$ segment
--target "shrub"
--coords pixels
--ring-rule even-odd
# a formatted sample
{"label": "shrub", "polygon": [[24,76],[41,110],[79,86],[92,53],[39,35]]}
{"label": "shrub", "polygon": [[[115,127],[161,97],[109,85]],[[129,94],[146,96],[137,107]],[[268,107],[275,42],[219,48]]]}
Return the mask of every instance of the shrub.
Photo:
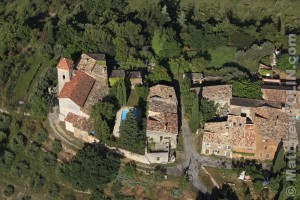
{"label": "shrub", "polygon": [[55,184],[51,184],[53,185],[50,185],[48,192],[50,197],[58,197],[60,192],[60,188],[59,185]]}
{"label": "shrub", "polygon": [[15,187],[12,185],[7,185],[4,190],[3,192],[5,196],[9,197],[13,195],[15,191]]}
{"label": "shrub", "polygon": [[42,132],[38,132],[36,135],[35,140],[36,142],[41,144],[42,143],[48,139],[48,133],[44,131],[40,131]]}
{"label": "shrub", "polygon": [[27,195],[25,196],[24,197],[23,195],[22,200],[31,200],[32,199],[31,196]]}
{"label": "shrub", "polygon": [[62,150],[62,146],[60,141],[58,140],[54,140],[51,145],[51,149],[53,153],[57,154]]}
{"label": "shrub", "polygon": [[42,188],[44,186],[45,180],[44,176],[43,176],[40,174],[37,173],[35,174],[31,177],[30,184],[31,189],[35,192],[39,192]]}

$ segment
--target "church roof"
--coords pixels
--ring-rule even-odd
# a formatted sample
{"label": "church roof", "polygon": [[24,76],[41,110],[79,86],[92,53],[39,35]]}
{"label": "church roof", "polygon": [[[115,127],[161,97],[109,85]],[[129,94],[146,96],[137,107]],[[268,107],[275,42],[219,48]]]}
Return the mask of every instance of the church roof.
{"label": "church roof", "polygon": [[59,95],[59,98],[68,98],[72,100],[74,102],[81,107],[83,107],[88,96],[96,80],[84,72],[82,71],[76,71],[75,75],[69,82],[65,83],[65,84]]}

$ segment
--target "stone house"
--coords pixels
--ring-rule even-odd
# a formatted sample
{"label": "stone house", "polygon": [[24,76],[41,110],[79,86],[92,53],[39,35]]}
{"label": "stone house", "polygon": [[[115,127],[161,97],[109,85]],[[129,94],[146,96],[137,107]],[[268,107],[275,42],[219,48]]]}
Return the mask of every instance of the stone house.
{"label": "stone house", "polygon": [[192,81],[192,85],[198,84],[202,84],[203,80],[204,82],[204,77],[203,73],[199,72],[187,72],[189,73],[185,73],[183,74],[183,78],[188,78]]}
{"label": "stone house", "polygon": [[[160,153],[165,152],[164,154],[170,162],[171,155],[169,154],[170,150],[177,147],[178,127],[178,104],[176,94],[174,88],[169,86],[161,85],[157,85],[150,88],[148,99],[148,105],[147,132],[146,132],[148,140],[148,154],[152,154],[163,155]],[[161,157],[161,156],[157,156],[154,160],[158,163],[164,162],[162,161],[167,159]]]}
{"label": "stone house", "polygon": [[226,116],[230,105],[230,101],[232,98],[232,86],[230,85],[216,85],[212,86],[206,86],[202,87],[202,88],[199,95],[200,97],[214,102],[217,107],[218,115],[222,116]]}
{"label": "stone house", "polygon": [[96,139],[89,135],[92,126],[89,123],[89,112],[92,106],[108,94],[107,75],[107,69],[104,61],[106,56],[103,54],[82,54],[80,59],[75,69],[72,61],[62,57],[57,65],[59,92],[58,98],[59,102],[59,120],[65,122],[67,130],[73,132],[75,136],[81,138],[85,141],[92,142]]}
{"label": "stone house", "polygon": [[127,76],[131,84],[131,89],[134,89],[136,85],[139,85],[143,84],[143,80],[142,73],[141,71],[130,71],[129,73],[128,71],[128,76]]}

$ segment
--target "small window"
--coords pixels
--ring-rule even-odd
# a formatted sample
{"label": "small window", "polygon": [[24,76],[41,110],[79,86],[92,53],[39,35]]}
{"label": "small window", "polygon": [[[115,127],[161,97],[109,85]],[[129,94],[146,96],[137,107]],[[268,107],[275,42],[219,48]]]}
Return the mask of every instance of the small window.
{"label": "small window", "polygon": [[160,141],[164,140],[163,139],[163,136],[160,136]]}
{"label": "small window", "polygon": [[259,157],[262,157],[262,153],[261,154],[260,152]]}
{"label": "small window", "polygon": [[63,75],[63,80],[65,80],[65,75]]}
{"label": "small window", "polygon": [[266,159],[269,159],[270,155],[268,154],[266,154]]}
{"label": "small window", "polygon": [[160,157],[157,157],[157,161],[160,161]]}
{"label": "small window", "polygon": [[264,148],[266,151],[267,147],[267,146],[265,146]]}

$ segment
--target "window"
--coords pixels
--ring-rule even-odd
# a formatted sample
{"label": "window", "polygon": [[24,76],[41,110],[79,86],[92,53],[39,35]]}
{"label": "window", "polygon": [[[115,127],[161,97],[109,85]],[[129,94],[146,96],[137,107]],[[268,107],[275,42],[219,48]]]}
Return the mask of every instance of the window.
{"label": "window", "polygon": [[160,157],[157,157],[157,161],[160,161]]}
{"label": "window", "polygon": [[260,152],[259,157],[262,157],[262,153],[261,154]]}
{"label": "window", "polygon": [[268,154],[266,154],[266,159],[269,159],[270,155]]}
{"label": "window", "polygon": [[218,148],[222,148],[224,146],[220,144],[219,143]]}
{"label": "window", "polygon": [[206,147],[210,147],[211,146],[210,143],[206,143]]}
{"label": "window", "polygon": [[163,139],[163,136],[160,136],[160,143]]}
{"label": "window", "polygon": [[227,146],[227,150],[230,150],[231,148],[231,146]]}
{"label": "window", "polygon": [[63,80],[65,80],[65,75],[63,75]]}
{"label": "window", "polygon": [[267,146],[265,146],[264,148],[266,151],[267,147]]}

